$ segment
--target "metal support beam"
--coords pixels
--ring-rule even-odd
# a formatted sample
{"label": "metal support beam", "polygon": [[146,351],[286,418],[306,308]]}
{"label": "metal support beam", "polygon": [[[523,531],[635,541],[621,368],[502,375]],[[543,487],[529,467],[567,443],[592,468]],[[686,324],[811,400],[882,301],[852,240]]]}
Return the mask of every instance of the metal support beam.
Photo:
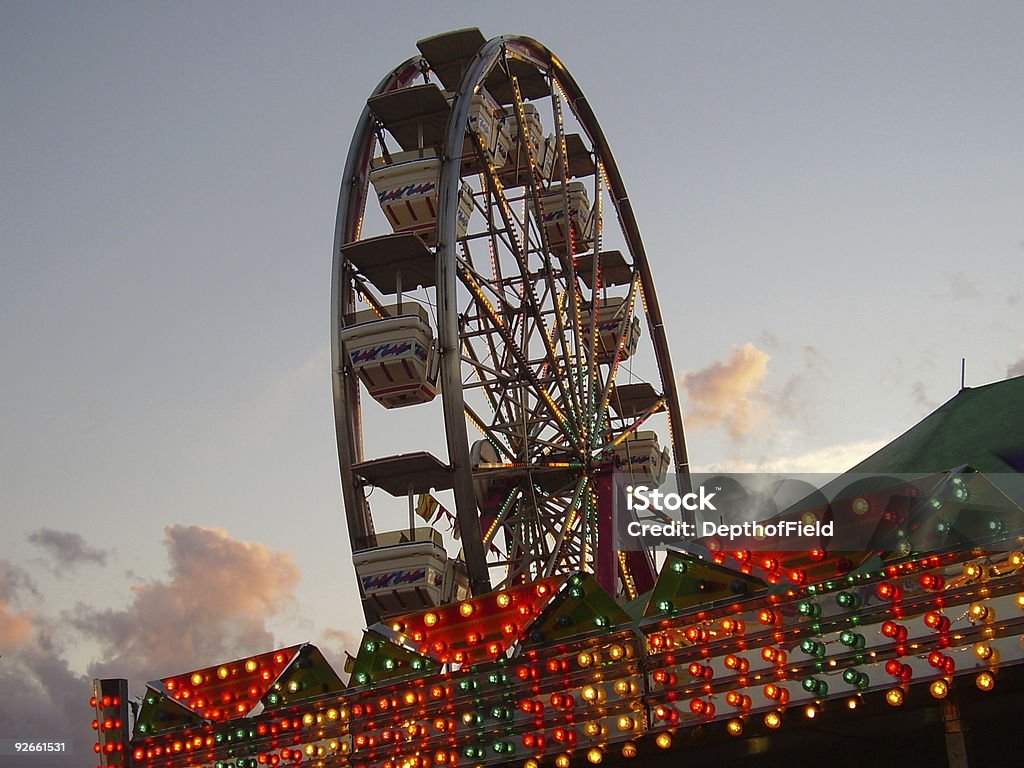
{"label": "metal support beam", "polygon": [[958,704],[955,695],[951,693],[947,698],[942,700],[942,714],[948,764],[949,768],[970,768],[970,762],[966,735],[969,729],[967,725],[961,717]]}

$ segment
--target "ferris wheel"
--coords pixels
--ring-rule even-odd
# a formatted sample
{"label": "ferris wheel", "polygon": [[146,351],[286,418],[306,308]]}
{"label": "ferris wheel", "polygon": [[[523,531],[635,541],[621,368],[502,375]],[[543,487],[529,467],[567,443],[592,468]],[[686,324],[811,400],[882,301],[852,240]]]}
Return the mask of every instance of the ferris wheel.
{"label": "ferris wheel", "polygon": [[[348,529],[366,616],[370,620],[575,570],[592,572],[610,593],[627,600],[650,589],[656,576],[651,552],[618,551],[611,517],[612,473],[625,473],[637,482],[660,483],[671,470],[681,486],[689,484],[687,457],[673,368],[654,282],[628,194],[605,137],[581,89],[556,55],[530,37],[504,36],[486,40],[478,29],[464,29],[419,41],[419,53],[386,76],[367,100],[348,152],[336,223],[332,288],[332,357],[337,444]],[[367,428],[402,433],[402,414],[440,398],[437,429],[444,432],[447,457],[421,451],[368,457],[363,440]],[[448,556],[440,531],[416,524],[412,508],[432,505],[442,491],[451,498],[460,554]],[[400,531],[378,531],[368,496],[377,489],[408,500],[410,525]],[[379,204],[388,226],[377,236],[364,234],[369,207]],[[390,410],[382,417],[368,398]]]}

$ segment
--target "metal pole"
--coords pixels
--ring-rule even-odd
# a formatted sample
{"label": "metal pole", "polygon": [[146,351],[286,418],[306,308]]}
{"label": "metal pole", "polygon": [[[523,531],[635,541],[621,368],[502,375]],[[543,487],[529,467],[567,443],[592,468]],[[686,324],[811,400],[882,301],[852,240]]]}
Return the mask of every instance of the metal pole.
{"label": "metal pole", "polygon": [[958,703],[954,695],[950,694],[946,699],[942,700],[942,714],[944,729],[948,764],[949,768],[970,768],[970,761],[967,746],[966,734],[969,729],[966,724],[961,718]]}
{"label": "metal pole", "polygon": [[408,515],[409,523],[410,541],[416,541],[415,526],[415,518],[414,495],[413,486],[411,482],[408,487]]}
{"label": "metal pole", "polygon": [[444,144],[438,193],[437,260],[438,339],[441,357],[440,374],[449,462],[453,470],[456,511],[471,588],[474,594],[487,593],[491,588],[471,472],[461,371],[461,344],[459,330],[457,296],[457,217],[461,184],[461,152],[467,129],[469,112],[476,86],[492,68],[501,51],[502,38],[494,38],[484,45],[470,64],[454,96]]}

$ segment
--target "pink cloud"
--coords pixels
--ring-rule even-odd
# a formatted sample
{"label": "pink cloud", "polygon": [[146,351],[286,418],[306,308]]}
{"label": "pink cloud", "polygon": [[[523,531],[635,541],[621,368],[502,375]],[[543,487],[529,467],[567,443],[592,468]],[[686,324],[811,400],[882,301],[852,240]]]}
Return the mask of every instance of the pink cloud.
{"label": "pink cloud", "polygon": [[126,610],[98,610],[81,606],[71,620],[76,628],[99,641],[105,652],[102,660],[89,667],[95,676],[113,676],[147,680],[187,671],[220,661],[272,649],[276,642],[265,621],[295,603],[294,590],[301,576],[291,556],[259,543],[236,540],[224,530],[175,525],[165,528],[165,542],[170,560],[170,578],[133,587],[134,596]]}
{"label": "pink cloud", "polygon": [[737,440],[749,435],[769,417],[770,413],[762,387],[768,375],[769,354],[749,343],[731,349],[728,359],[724,362],[716,361],[702,370],[682,373],[678,379],[687,392],[687,427],[697,429],[724,427],[732,439]]}

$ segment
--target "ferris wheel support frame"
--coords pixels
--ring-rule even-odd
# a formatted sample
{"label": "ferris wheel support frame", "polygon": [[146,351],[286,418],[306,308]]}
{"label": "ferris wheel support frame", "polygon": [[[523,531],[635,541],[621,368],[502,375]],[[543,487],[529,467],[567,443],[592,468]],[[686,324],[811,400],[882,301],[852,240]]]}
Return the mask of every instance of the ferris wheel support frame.
{"label": "ferris wheel support frame", "polygon": [[[342,354],[341,333],[346,314],[352,311],[354,302],[342,252],[342,246],[358,238],[367,199],[369,157],[375,145],[372,112],[367,104],[363,109],[357,122],[347,156],[339,198],[334,240],[332,265],[331,316],[331,356],[335,430],[350,546],[354,550],[375,544],[375,533],[365,500],[361,496],[361,488],[353,481],[352,466],[362,459],[362,449],[359,382],[349,369]],[[422,57],[416,56],[407,60],[382,79],[371,95],[375,96],[406,84],[420,74],[424,64]]]}

